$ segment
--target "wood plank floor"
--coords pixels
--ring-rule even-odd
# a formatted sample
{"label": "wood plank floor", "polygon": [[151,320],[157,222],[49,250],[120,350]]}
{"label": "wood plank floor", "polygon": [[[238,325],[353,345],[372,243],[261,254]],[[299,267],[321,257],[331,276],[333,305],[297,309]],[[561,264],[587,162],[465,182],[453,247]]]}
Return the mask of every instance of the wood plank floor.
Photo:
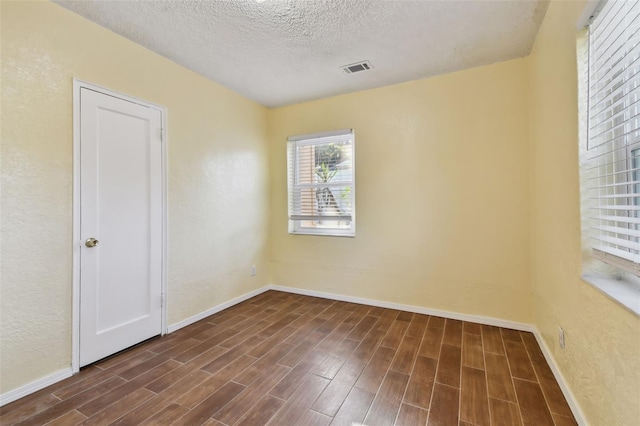
{"label": "wood plank floor", "polygon": [[320,425],[509,425],[562,426],[576,423],[559,387],[532,334],[513,330],[381,308],[273,291],[269,291],[166,336],[154,339],[83,369],[79,374],[0,408],[0,424],[49,425]]}

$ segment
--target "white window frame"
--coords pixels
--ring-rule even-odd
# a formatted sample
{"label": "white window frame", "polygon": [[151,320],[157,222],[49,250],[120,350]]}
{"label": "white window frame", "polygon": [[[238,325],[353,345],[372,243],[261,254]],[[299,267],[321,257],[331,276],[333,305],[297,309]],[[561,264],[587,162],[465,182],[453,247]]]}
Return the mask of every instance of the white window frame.
{"label": "white window frame", "polygon": [[[355,144],[355,135],[353,129],[346,129],[334,131],[293,136],[289,137],[287,147],[288,220],[289,224],[288,228],[290,234],[347,237],[355,237],[356,233],[356,200],[355,196],[356,188],[356,182],[355,159],[356,155]],[[350,199],[351,209],[351,213],[348,228],[327,227],[314,227],[304,226],[302,223],[304,219],[308,220],[312,216],[296,216],[293,211],[293,205],[294,203],[292,191],[296,185],[298,172],[297,159],[295,155],[295,148],[300,146],[317,145],[330,142],[323,142],[323,139],[336,141],[341,139],[346,140],[350,140],[352,154],[351,163]],[[326,220],[330,221],[333,216],[326,216]],[[342,182],[341,186],[345,186]]]}
{"label": "white window frame", "polygon": [[[593,82],[589,81],[589,68],[591,59],[589,53],[591,30],[585,26],[596,20],[599,13],[605,6],[607,0],[599,2],[589,1],[577,25],[579,30],[584,29],[578,40],[579,99],[580,121],[580,165],[583,256],[583,270],[582,278],[613,300],[640,317],[640,270],[638,262],[619,257],[614,254],[599,250],[592,242],[602,237],[593,233],[591,220],[595,199],[593,193],[594,188],[588,181],[594,169],[593,155],[590,151],[589,118],[592,114],[589,103],[591,95],[590,91]],[[640,142],[625,140],[626,147],[615,148],[608,150],[614,161],[607,166],[617,173],[624,171],[629,173],[626,180],[633,186],[634,171],[631,165],[633,151],[640,149]],[[619,201],[620,206],[638,203],[638,195],[632,186],[627,198]],[[626,163],[626,170],[618,169],[622,162]],[[633,233],[629,233],[628,239],[634,238]],[[605,193],[603,198],[609,198]],[[597,149],[598,145],[591,149]]]}

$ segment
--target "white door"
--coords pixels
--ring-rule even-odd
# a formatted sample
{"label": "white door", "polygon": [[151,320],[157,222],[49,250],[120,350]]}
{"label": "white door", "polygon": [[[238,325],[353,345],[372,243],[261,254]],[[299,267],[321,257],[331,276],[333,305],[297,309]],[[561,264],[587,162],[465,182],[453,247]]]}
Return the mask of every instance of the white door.
{"label": "white door", "polygon": [[162,114],[158,110],[82,87],[80,93],[80,234],[82,241],[80,253],[80,366],[86,365],[161,333],[162,321],[162,140]]}

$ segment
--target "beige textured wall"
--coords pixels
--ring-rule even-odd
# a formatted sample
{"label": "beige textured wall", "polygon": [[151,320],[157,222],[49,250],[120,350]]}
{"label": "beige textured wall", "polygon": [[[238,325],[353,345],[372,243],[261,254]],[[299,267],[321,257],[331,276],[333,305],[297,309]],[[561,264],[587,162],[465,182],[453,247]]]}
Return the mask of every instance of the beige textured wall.
{"label": "beige textured wall", "polygon": [[[269,117],[271,184],[271,282],[275,284],[529,323],[532,319],[530,306],[529,263],[528,122],[525,60],[515,60],[429,79],[335,97],[272,110]],[[287,231],[286,142],[289,135],[332,130],[351,127],[355,130],[357,234],[355,238],[290,235]]]}
{"label": "beige textured wall", "polygon": [[[1,165],[2,181],[0,327],[0,394],[64,368],[71,364],[72,228],[72,78],[76,77],[168,107],[169,151],[169,235],[168,258],[169,284],[169,325],[267,284],[265,253],[267,226],[264,212],[268,211],[266,121],[266,109],[200,76],[49,2],[1,2],[2,96]],[[257,264],[258,276],[251,278],[249,273],[251,263]]]}
{"label": "beige textured wall", "polygon": [[[576,63],[576,22],[585,3],[552,1],[529,60],[531,111],[531,240],[534,320],[590,423],[597,426],[620,425],[637,425],[640,421],[640,319],[581,280],[581,252],[578,159],[578,125]],[[561,350],[557,342],[557,330],[560,325],[566,331],[566,350]]]}
{"label": "beige textured wall", "polygon": [[[278,284],[532,323],[539,329],[592,425],[634,425],[640,417],[640,320],[581,280],[577,150],[577,121],[575,59],[575,23],[583,2],[552,1],[531,57],[439,77],[268,111],[236,94],[52,4],[1,2],[1,100],[0,394],[70,365],[71,329],[72,77],[77,77],[169,107],[169,324],[174,323],[269,282]],[[348,127],[356,130],[358,235],[355,239],[287,235],[285,136]],[[269,213],[271,240],[269,281],[264,247]],[[558,349],[556,333],[559,325],[567,332],[567,349]],[[249,264],[258,264],[258,277],[249,278]]]}

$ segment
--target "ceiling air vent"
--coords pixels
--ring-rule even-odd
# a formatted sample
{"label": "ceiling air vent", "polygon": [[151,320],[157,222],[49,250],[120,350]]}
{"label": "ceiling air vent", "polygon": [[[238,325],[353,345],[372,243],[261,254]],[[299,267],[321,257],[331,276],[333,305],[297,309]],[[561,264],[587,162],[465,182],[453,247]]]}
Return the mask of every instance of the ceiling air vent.
{"label": "ceiling air vent", "polygon": [[350,74],[363,71],[367,71],[373,69],[373,67],[369,61],[362,61],[356,63],[343,66],[342,69],[346,72],[344,73]]}

